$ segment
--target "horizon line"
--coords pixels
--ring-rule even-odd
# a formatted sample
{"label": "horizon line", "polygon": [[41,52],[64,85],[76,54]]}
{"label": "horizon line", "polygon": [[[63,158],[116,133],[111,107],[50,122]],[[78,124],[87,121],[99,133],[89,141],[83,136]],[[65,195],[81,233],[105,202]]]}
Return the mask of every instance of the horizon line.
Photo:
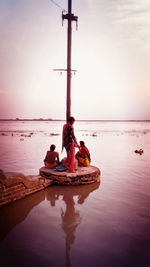
{"label": "horizon line", "polygon": [[[119,121],[118,122],[124,121],[128,122],[126,121],[136,122],[141,121],[150,122],[150,119],[76,119],[76,121],[117,121],[115,122]],[[19,118],[13,119],[7,118],[9,119],[0,119],[0,121],[67,121],[64,119],[54,119],[50,118],[46,119],[42,118],[34,119],[27,119],[29,118],[23,119]]]}

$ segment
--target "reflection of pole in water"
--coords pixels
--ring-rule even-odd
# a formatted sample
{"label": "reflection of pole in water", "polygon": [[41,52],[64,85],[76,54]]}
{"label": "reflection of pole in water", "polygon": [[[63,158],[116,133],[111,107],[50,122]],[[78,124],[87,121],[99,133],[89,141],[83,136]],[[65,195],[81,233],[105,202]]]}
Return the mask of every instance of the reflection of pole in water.
{"label": "reflection of pole in water", "polygon": [[63,201],[64,201],[66,205],[66,209],[65,211],[61,210],[61,215],[62,223],[61,225],[66,237],[65,236],[66,242],[65,240],[66,247],[66,251],[65,255],[66,261],[66,267],[71,267],[70,254],[71,246],[74,242],[76,237],[75,233],[76,229],[80,223],[81,221],[81,217],[79,211],[75,211],[75,203],[73,197],[76,196],[78,197],[78,204],[82,205],[84,203],[85,199],[87,199],[90,193],[98,189],[100,184],[100,182],[96,183],[94,183],[90,185],[85,185],[68,187],[64,186],[57,186],[51,187],[46,191],[47,195],[47,200],[49,200],[51,204],[51,206],[55,206],[55,202],[59,199],[59,196],[63,196]]}
{"label": "reflection of pole in water", "polygon": [[73,196],[72,194],[65,194],[63,198],[63,199],[66,204],[66,210],[64,213],[63,209],[61,214],[62,220],[62,228],[64,231],[66,235],[66,267],[71,267],[70,256],[70,252],[71,244],[73,244],[75,240],[75,231],[81,220],[80,215],[78,211],[75,211],[75,205],[74,201]]}

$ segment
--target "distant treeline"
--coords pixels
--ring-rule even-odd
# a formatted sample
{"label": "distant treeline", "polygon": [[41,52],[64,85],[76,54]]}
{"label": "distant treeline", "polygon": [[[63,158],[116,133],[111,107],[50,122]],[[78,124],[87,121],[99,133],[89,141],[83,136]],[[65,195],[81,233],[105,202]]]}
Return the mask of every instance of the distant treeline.
{"label": "distant treeline", "polygon": [[18,118],[14,119],[0,119],[0,121],[51,121],[54,120],[50,118],[46,119],[41,118],[37,119],[21,119]]}
{"label": "distant treeline", "polygon": [[[82,121],[87,122],[85,121],[89,122],[87,121],[91,122],[89,121],[94,122],[150,122],[150,120],[133,120],[135,119],[127,120],[93,120],[95,119],[91,120],[86,120],[88,119],[84,120],[83,119],[81,120],[75,120],[78,121]],[[65,118],[64,120],[62,119],[50,119],[52,118],[45,119],[41,118],[35,119],[25,119],[17,118],[15,119],[0,119],[0,121],[65,121]]]}

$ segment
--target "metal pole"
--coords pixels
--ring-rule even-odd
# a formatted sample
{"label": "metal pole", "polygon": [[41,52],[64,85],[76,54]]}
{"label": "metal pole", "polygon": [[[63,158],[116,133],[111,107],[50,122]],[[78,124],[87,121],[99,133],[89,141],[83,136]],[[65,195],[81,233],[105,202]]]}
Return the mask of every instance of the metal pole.
{"label": "metal pole", "polygon": [[73,15],[72,12],[72,0],[68,0],[68,14],[64,14],[64,12],[62,12],[62,23],[64,19],[67,19],[68,21],[68,26],[67,43],[67,77],[67,89],[66,106],[66,120],[68,123],[68,120],[71,115],[71,71],[72,73],[71,66],[71,50],[72,32],[72,21],[75,21],[76,23],[76,29],[77,27],[78,17]]}
{"label": "metal pole", "polygon": [[66,121],[68,121],[68,120],[71,115],[71,45],[72,29],[71,25],[72,21],[71,17],[72,9],[72,0],[68,0],[68,30],[67,47],[67,100],[66,107],[67,105],[66,116]]}

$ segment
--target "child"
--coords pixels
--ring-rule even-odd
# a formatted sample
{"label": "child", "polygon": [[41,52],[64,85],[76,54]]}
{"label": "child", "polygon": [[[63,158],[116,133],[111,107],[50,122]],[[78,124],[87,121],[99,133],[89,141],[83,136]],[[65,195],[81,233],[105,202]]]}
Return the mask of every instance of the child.
{"label": "child", "polygon": [[76,159],[78,160],[79,166],[83,166],[87,167],[90,166],[91,159],[89,150],[87,148],[85,145],[84,141],[80,141],[80,146],[79,150],[76,154]]}
{"label": "child", "polygon": [[52,169],[56,167],[56,166],[59,162],[59,153],[54,151],[56,147],[53,143],[50,147],[50,151],[47,151],[47,152],[46,156],[44,160],[45,167],[48,168]]}

